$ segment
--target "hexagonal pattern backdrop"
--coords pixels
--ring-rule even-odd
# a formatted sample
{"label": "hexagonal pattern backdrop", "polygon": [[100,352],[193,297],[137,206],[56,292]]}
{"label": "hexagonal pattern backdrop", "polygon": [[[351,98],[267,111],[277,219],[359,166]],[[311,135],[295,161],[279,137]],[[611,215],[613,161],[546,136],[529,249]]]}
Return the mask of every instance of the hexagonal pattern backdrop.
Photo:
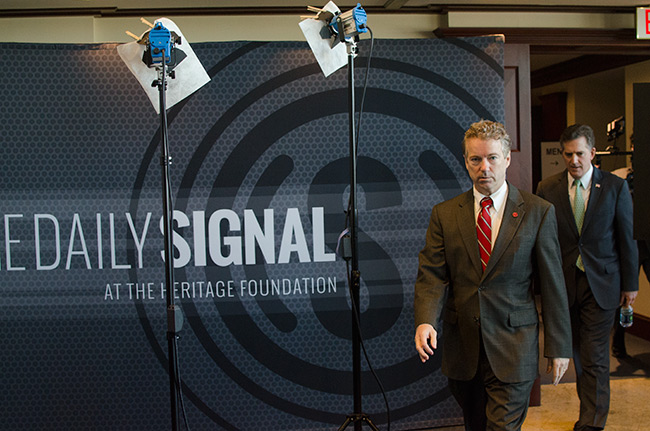
{"label": "hexagonal pattern backdrop", "polygon": [[[338,428],[353,411],[351,317],[345,261],[335,255],[339,235],[346,227],[346,212],[350,195],[348,77],[345,67],[325,79],[306,43],[231,42],[192,44],[212,81],[169,111],[170,179],[174,204],[175,301],[185,316],[178,342],[185,414],[192,430],[317,430]],[[171,427],[161,201],[160,120],[137,82],[117,55],[116,45],[46,45],[0,43],[0,117],[1,222],[0,237],[0,318],[4,343],[0,354],[3,428],[15,430],[162,430]],[[412,301],[417,262],[432,206],[471,187],[459,148],[465,128],[481,118],[503,120],[503,47],[500,39],[489,37],[458,40],[375,40],[359,133],[357,165],[361,331],[368,357],[387,397],[393,429],[405,430],[459,423],[460,412],[449,393],[437,360],[422,366],[413,347]],[[363,410],[379,428],[387,422],[385,399],[365,359],[361,359]],[[361,103],[370,44],[362,40],[355,63],[357,109]]]}

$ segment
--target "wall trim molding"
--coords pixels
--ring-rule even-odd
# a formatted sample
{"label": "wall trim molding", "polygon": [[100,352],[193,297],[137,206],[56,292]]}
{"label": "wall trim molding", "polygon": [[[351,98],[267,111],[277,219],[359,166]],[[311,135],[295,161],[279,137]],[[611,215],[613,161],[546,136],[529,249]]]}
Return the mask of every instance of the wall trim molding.
{"label": "wall trim molding", "polygon": [[[226,7],[213,6],[209,7],[191,7],[192,2],[185,2],[185,7],[141,7],[145,2],[135,1],[132,8],[116,7],[95,8],[87,7],[70,7],[58,8],[54,7],[38,8],[10,8],[0,9],[0,18],[23,18],[46,17],[79,16],[108,17],[124,17],[160,15],[179,16],[196,15],[200,16],[211,15],[306,15],[306,7],[288,6],[258,6],[249,4],[248,6]],[[368,14],[402,13],[407,14],[427,14],[444,15],[455,12],[466,13],[478,12],[559,13],[615,14],[635,14],[637,8],[626,6],[564,6],[516,5],[478,5],[434,4],[423,6],[406,6],[404,0],[388,0],[384,6],[363,6]],[[351,5],[338,5],[342,11],[353,8],[357,2],[352,2]]]}
{"label": "wall trim molding", "polygon": [[648,48],[650,48],[650,40],[637,40],[635,28],[609,29],[557,28],[497,28],[487,27],[479,28],[467,27],[461,28],[439,27],[432,32],[439,38],[452,37],[469,37],[498,34],[504,34],[506,44],[527,44],[531,46],[531,54],[539,54],[560,53],[567,54],[606,53],[648,55]]}

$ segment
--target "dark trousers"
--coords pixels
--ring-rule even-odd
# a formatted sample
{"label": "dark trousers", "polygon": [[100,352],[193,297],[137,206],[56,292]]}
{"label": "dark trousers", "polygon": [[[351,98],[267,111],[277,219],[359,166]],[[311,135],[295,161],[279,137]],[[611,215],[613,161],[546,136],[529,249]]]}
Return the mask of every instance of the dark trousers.
{"label": "dark trousers", "polygon": [[485,354],[482,341],[481,346],[478,367],[475,377],[469,381],[462,381],[449,379],[449,388],[462,409],[465,422],[465,431],[517,431],[521,429],[527,413],[530,395],[534,380],[514,383],[505,383],[496,378]]}
{"label": "dark trousers", "polygon": [[608,310],[602,309],[597,303],[589,286],[586,275],[582,271],[576,270],[576,298],[570,310],[573,340],[573,356],[577,379],[576,383],[578,396],[580,400],[580,413],[576,428],[588,426],[604,429],[608,414],[610,398],[609,377],[609,336],[616,309]]}

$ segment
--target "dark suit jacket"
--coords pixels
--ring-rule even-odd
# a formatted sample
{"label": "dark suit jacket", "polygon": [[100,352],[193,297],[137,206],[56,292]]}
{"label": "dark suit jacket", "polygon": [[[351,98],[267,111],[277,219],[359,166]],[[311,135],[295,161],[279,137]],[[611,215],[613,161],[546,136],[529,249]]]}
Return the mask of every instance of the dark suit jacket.
{"label": "dark suit jacket", "polygon": [[442,346],[443,350],[442,370],[445,375],[456,380],[469,380],[476,374],[481,335],[487,357],[497,378],[505,382],[517,382],[536,379],[538,372],[538,315],[534,298],[533,279],[536,272],[540,277],[543,322],[545,326],[545,356],[571,358],[571,334],[566,293],[563,279],[559,272],[560,256],[554,207],[545,201],[508,184],[508,196],[500,230],[485,272],[481,268],[474,216],[474,204],[472,190],[435,206],[432,211],[424,249],[419,254],[419,268],[415,289],[415,324],[430,323],[440,333],[439,318],[443,320]]}
{"label": "dark suit jacket", "polygon": [[632,200],[627,184],[623,179],[594,167],[589,199],[582,228],[582,234],[578,233],[568,193],[567,171],[550,177],[542,181],[538,186],[537,194],[555,205],[564,272],[570,305],[575,297],[575,264],[579,253],[581,253],[586,275],[593,294],[599,306],[604,309],[613,309],[619,305],[621,290],[630,291],[638,291],[638,251],[633,236],[632,211]]}

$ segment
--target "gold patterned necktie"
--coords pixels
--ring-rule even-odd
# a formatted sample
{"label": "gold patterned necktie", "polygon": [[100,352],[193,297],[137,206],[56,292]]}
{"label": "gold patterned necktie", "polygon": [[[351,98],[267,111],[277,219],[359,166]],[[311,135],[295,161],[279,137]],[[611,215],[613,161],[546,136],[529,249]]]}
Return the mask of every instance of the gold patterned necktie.
{"label": "gold patterned necktie", "polygon": [[[575,188],[576,186],[575,192],[573,209],[577,230],[580,235],[583,225],[585,213],[585,204],[580,179],[575,179],[574,182]],[[580,270],[584,271],[584,266],[582,260],[581,255],[579,255],[577,260],[576,265]]]}

